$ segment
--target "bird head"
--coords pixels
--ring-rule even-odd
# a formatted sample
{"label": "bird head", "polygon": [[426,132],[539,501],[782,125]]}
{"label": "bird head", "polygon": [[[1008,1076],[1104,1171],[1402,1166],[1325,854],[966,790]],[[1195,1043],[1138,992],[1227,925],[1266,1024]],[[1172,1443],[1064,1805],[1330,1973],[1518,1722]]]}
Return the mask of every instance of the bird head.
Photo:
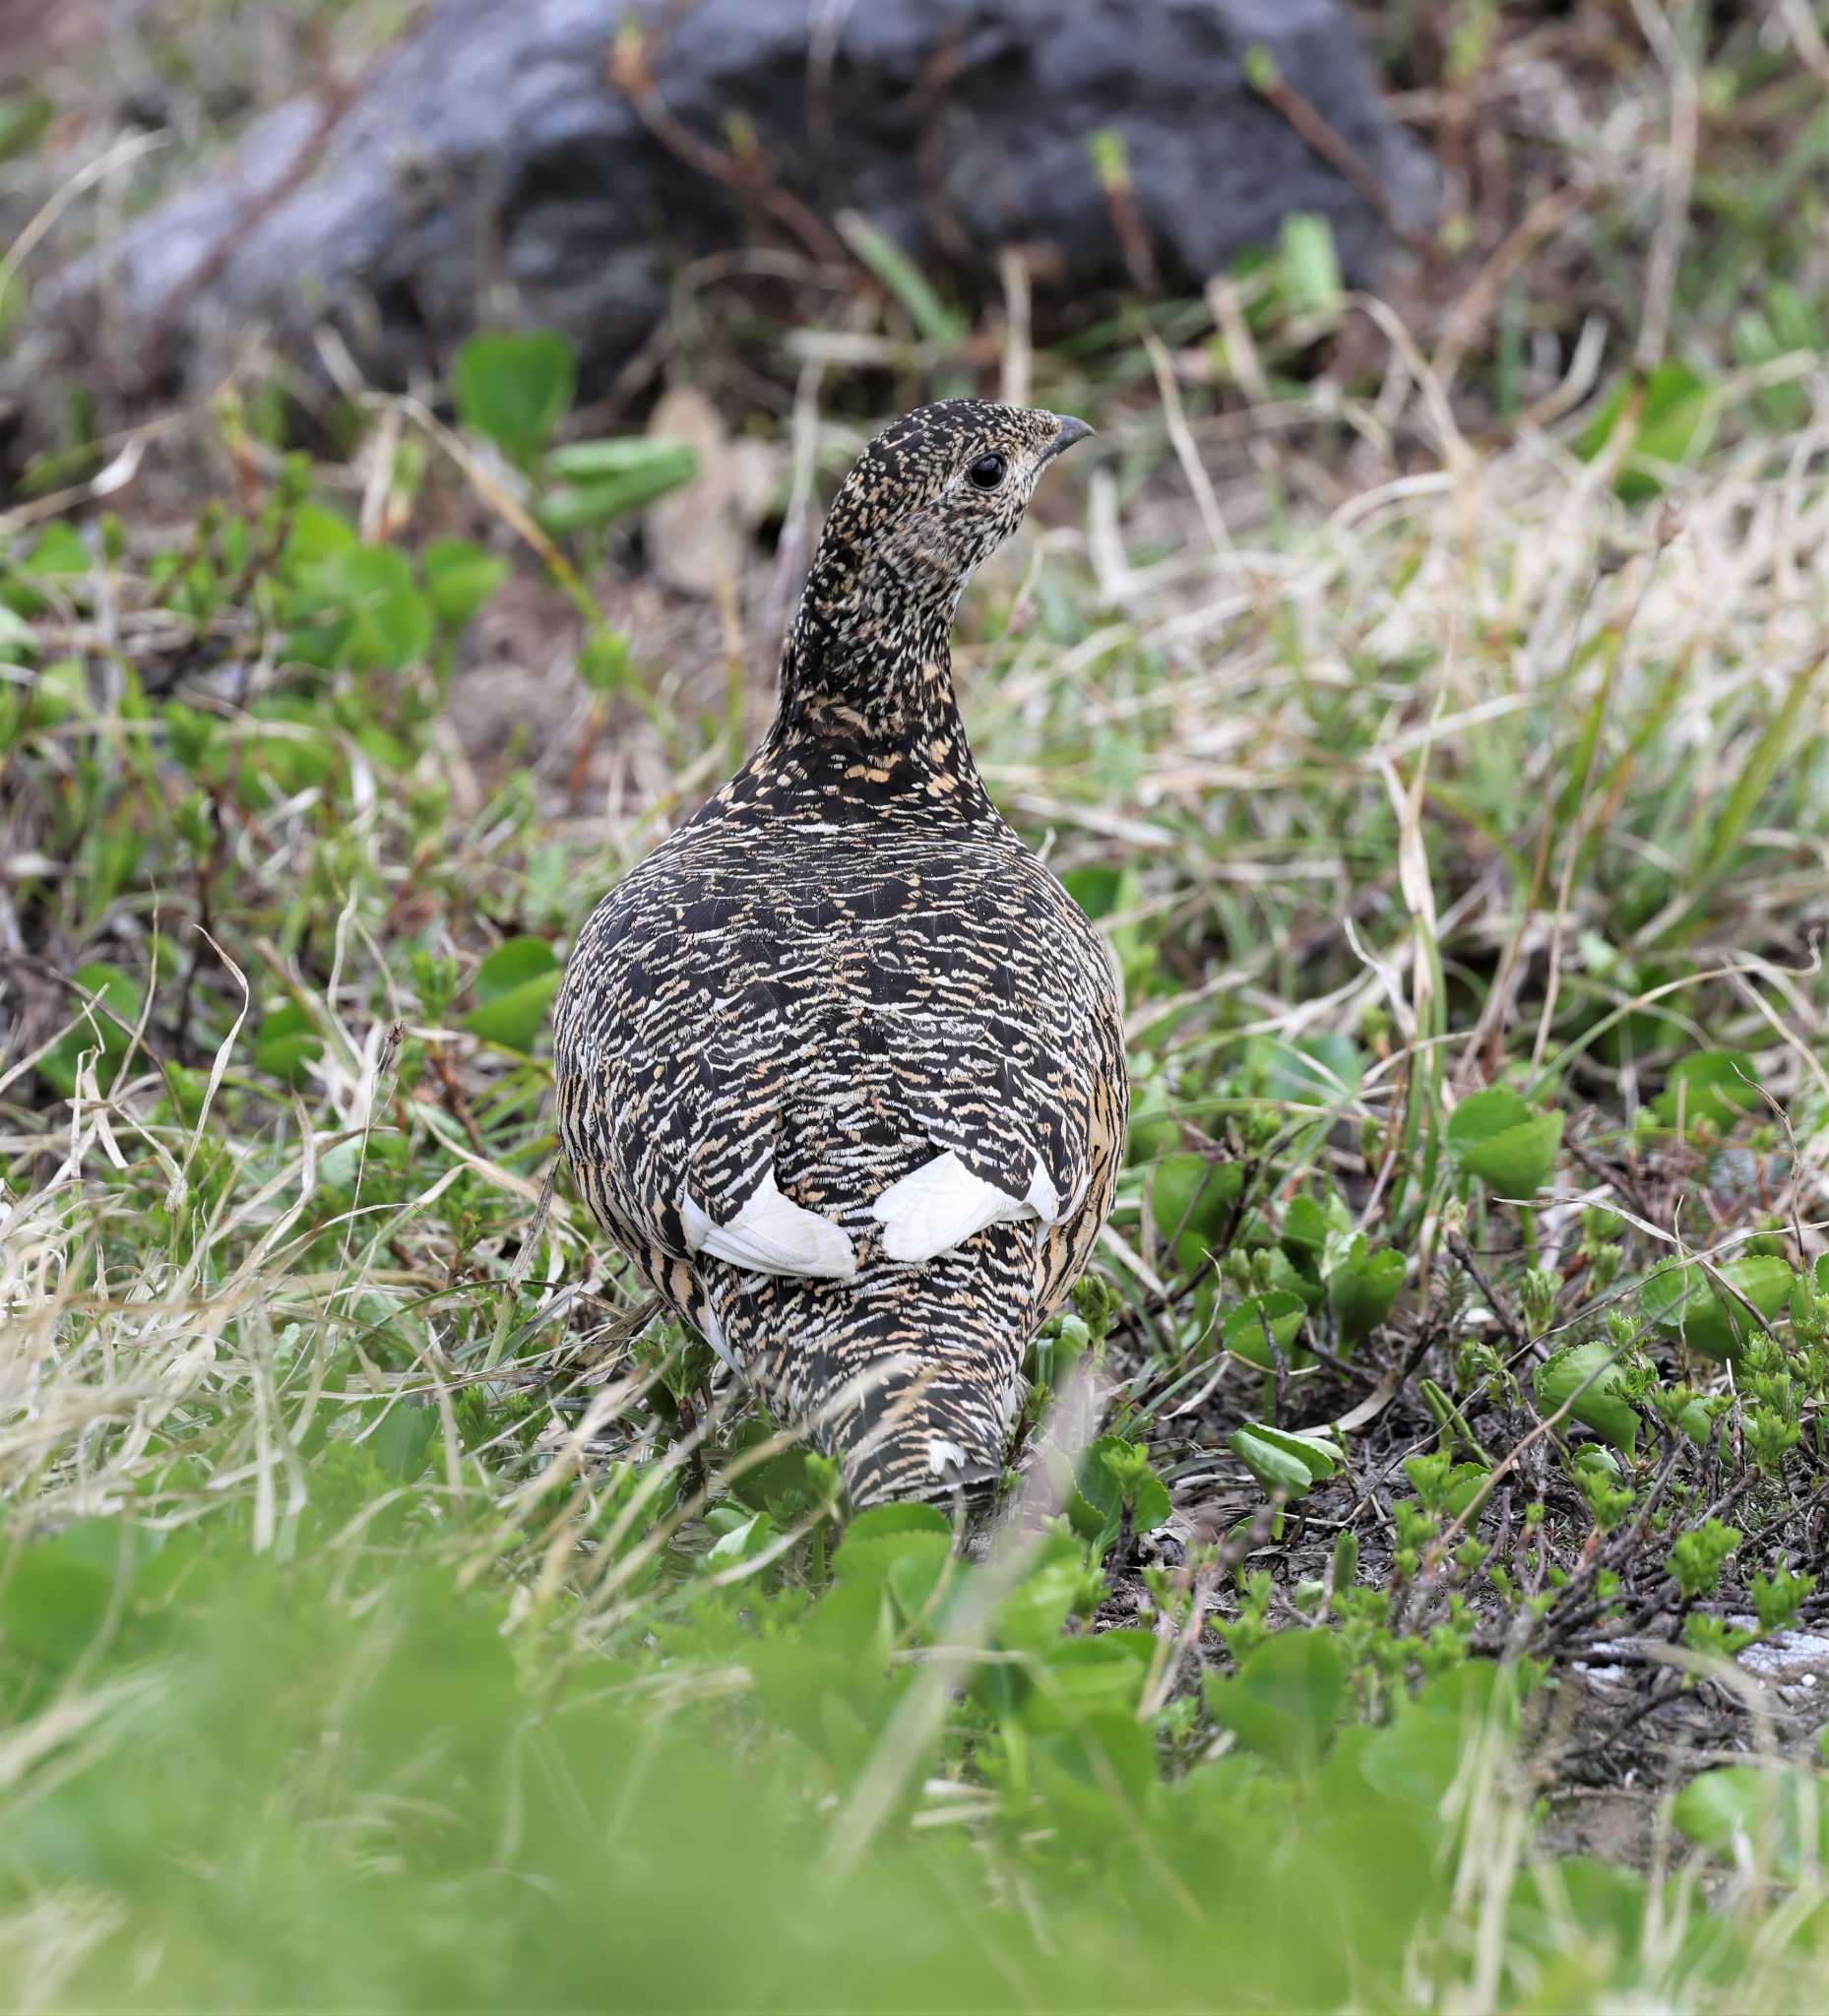
{"label": "bird head", "polygon": [[1039,477],[1052,457],[1093,431],[1084,421],[1047,411],[979,401],[950,400],[919,407],[876,436],[851,469],[833,503],[809,581],[806,610],[824,625],[926,625],[936,616],[947,625],[970,574],[1019,526]]}

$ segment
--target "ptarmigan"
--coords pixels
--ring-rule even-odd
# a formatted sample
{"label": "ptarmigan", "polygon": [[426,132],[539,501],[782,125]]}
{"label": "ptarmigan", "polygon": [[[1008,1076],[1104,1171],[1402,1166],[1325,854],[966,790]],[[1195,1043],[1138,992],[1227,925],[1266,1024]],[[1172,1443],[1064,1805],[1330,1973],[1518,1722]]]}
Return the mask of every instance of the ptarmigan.
{"label": "ptarmigan", "polygon": [[971,572],[1016,529],[1044,465],[1091,430],[1081,420],[996,404],[949,400],[917,409],[872,441],[836,495],[784,655],[776,721],[740,772],[601,902],[579,935],[556,1010],[557,1107],[562,1144],[588,1205],[648,1282],[774,1409],[838,1457],[852,1503],[940,1494],[998,1476],[1021,1398],[1023,1348],[1082,1271],[1111,1204],[1129,1106],[1118,995],[1104,951],[1080,910],[992,805],[968,747],[953,689],[948,636]]}

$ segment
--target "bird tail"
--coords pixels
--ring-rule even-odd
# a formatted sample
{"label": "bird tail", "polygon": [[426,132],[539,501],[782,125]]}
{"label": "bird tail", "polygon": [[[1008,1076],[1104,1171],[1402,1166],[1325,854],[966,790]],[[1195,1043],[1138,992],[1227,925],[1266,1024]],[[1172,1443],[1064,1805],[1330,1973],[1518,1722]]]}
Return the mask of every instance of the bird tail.
{"label": "bird tail", "polygon": [[950,1500],[963,1491],[970,1499],[986,1495],[1002,1478],[1010,1423],[1020,1392],[1015,1365],[994,1368],[978,1360],[965,1377],[942,1356],[921,1361],[898,1354],[865,1366],[850,1383],[851,1391],[813,1431],[840,1461],[848,1496],[856,1508],[908,1499]]}

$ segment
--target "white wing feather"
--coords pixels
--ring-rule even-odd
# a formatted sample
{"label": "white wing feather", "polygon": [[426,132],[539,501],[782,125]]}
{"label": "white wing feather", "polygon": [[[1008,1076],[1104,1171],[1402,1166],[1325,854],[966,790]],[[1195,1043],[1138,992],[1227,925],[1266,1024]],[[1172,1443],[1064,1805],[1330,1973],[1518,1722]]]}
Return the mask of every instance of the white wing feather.
{"label": "white wing feather", "polygon": [[850,1237],[829,1221],[792,1203],[780,1191],[771,1170],[729,1224],[718,1227],[690,1196],[682,1196],[679,1207],[689,1249],[694,1255],[709,1255],[752,1271],[783,1276],[851,1280],[857,1267]]}
{"label": "white wing feather", "polygon": [[884,1226],[883,1250],[888,1259],[920,1264],[959,1244],[989,1225],[1035,1219],[1050,1224],[1058,1214],[1058,1194],[1038,1157],[1028,1196],[1019,1199],[975,1174],[949,1150],[922,1165],[884,1190],[872,1205],[873,1216]]}

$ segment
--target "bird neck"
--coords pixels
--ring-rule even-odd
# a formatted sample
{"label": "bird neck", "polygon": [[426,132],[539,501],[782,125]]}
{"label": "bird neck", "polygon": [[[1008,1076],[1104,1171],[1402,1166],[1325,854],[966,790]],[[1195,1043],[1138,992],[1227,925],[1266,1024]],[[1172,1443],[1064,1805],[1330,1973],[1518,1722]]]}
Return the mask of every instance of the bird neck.
{"label": "bird neck", "polygon": [[861,788],[876,802],[900,802],[951,820],[996,819],[969,747],[954,692],[949,636],[963,580],[909,579],[881,561],[860,563],[854,549],[828,528],[783,655],[779,709],[761,753],[771,771],[781,764],[827,795],[837,780],[848,798]]}
{"label": "bird neck", "polygon": [[954,694],[950,651],[952,605],[897,610],[894,621],[834,621],[813,602],[809,588],[784,652],[776,731],[787,738],[834,741],[885,753],[915,748],[937,735],[957,738],[964,754],[964,733]]}

